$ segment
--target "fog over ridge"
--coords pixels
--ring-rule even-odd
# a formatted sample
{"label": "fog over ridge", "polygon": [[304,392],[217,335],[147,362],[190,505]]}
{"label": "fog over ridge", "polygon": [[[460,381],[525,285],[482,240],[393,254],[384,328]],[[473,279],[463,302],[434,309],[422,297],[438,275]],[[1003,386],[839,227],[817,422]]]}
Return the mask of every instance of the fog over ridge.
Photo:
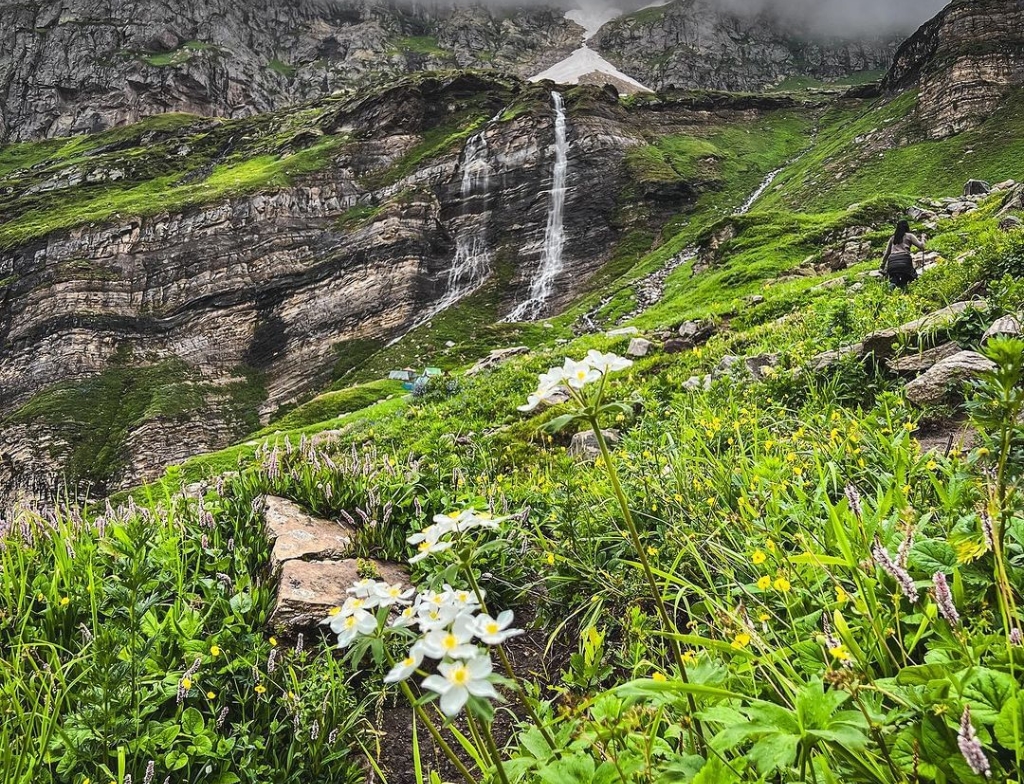
{"label": "fog over ridge", "polygon": [[[909,34],[937,13],[947,4],[947,0],[674,0],[713,6],[741,16],[766,13],[793,27],[795,31],[811,31],[817,34],[849,38],[874,35]],[[485,6],[497,9],[506,9],[528,7],[554,7],[567,10],[581,9],[597,13],[612,8],[628,13],[650,5],[662,5],[649,0],[449,0],[435,5]],[[417,0],[407,0],[410,4],[422,7],[436,4]]]}

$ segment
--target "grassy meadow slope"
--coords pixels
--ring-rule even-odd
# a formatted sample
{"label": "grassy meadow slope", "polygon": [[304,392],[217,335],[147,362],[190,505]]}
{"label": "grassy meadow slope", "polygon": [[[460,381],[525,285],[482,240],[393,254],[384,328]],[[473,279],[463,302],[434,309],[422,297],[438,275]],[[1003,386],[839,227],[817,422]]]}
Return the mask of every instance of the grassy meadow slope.
{"label": "grassy meadow slope", "polygon": [[[690,211],[626,240],[593,290],[562,316],[538,325],[499,325],[486,291],[341,374],[334,388],[226,452],[194,458],[105,512],[26,514],[0,542],[0,782],[143,781],[150,763],[156,780],[233,782],[358,781],[368,768],[385,781],[616,782],[971,782],[1020,780],[1024,750],[1020,597],[1024,591],[1024,501],[1021,497],[1024,342],[983,343],[987,326],[1024,306],[1024,230],[1004,230],[1006,190],[963,215],[936,218],[928,243],[942,256],[904,296],[871,277],[894,218],[922,200],[958,195],[966,178],[1024,179],[1019,94],[978,130],[940,142],[916,140],[907,97],[838,103],[817,119],[799,111],[684,136],[653,136],[629,158],[638,190],[702,172],[723,182]],[[489,605],[513,608],[530,644],[508,646],[524,688],[501,684],[513,712],[497,714],[483,697],[468,703],[474,722],[447,725],[428,687],[411,741],[402,688],[382,680],[414,638],[389,631],[338,654],[321,637],[288,638],[267,628],[274,601],[259,500],[271,493],[330,520],[366,514],[355,555],[404,563],[415,551],[405,540],[438,515],[470,507],[510,516],[494,531],[482,529],[411,567],[414,582],[435,589],[484,587]],[[849,354],[830,364],[813,359],[961,300],[980,297],[929,337],[990,354],[999,369],[924,406],[912,404],[892,364]],[[593,350],[623,354],[632,336],[607,332],[626,323],[664,344],[688,320],[701,320],[705,338],[674,353],[657,350],[554,407],[520,412],[540,373]],[[445,366],[452,376],[407,399],[379,380],[389,367],[415,362]],[[638,294],[650,276],[691,247],[654,306],[635,315]],[[477,376],[459,372],[490,350],[523,343],[532,351]],[[582,456],[569,450],[576,432],[616,430],[611,450]],[[884,353],[915,359],[928,343],[916,333],[882,342]],[[767,173],[784,169],[749,215],[732,215]],[[825,262],[852,239],[859,244],[853,264],[833,271]],[[768,372],[727,371],[770,354]]]}

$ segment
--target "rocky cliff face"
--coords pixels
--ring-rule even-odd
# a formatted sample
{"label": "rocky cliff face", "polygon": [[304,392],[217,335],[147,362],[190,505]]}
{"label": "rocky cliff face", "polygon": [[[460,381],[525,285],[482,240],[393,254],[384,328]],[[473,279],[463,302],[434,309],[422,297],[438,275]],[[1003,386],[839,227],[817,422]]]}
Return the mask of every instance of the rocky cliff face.
{"label": "rocky cliff face", "polygon": [[535,73],[577,47],[583,29],[564,19],[562,11],[537,7],[497,12],[478,7],[453,7],[443,4],[409,4],[386,0],[260,0],[241,3],[222,0],[185,0],[171,4],[155,0],[43,0],[0,3],[0,142],[92,132],[169,110],[235,118],[279,108],[387,77],[430,69],[483,66],[525,74]]}
{"label": "rocky cliff face", "polygon": [[[523,298],[539,265],[549,208],[555,133],[551,97],[544,87],[466,74],[449,78],[413,78],[379,93],[248,120],[222,121],[170,116],[93,136],[15,146],[0,155],[0,423],[0,498],[50,495],[68,473],[103,490],[136,484],[170,463],[252,432],[277,408],[331,381],[334,367],[404,334],[453,294],[449,274],[461,240],[470,232],[485,242],[484,274],[477,282],[498,319]],[[751,102],[659,105],[628,111],[600,88],[576,88],[567,98],[570,143],[564,267],[545,312],[555,311],[583,290],[589,277],[610,257],[621,234],[620,195],[630,183],[626,157],[652,125],[667,134],[709,122],[756,117]],[[462,199],[468,147],[484,148],[489,188]],[[702,187],[696,180],[670,197],[671,210],[683,209]],[[647,216],[664,207],[665,194],[653,193]]]}
{"label": "rocky cliff face", "polygon": [[663,7],[648,9],[626,16],[603,27],[592,43],[606,58],[652,88],[698,88],[747,92],[777,85],[789,77],[804,76],[826,81],[860,72],[887,69],[900,39],[850,40],[836,38],[824,39],[766,14],[739,14],[722,12],[720,5],[703,0],[677,0]]}
{"label": "rocky cliff face", "polygon": [[900,48],[883,86],[890,93],[916,88],[919,92],[918,116],[927,134],[933,138],[941,138],[975,127],[995,110],[1013,87],[1024,84],[1024,4],[1019,0],[956,0],[923,27]]}
{"label": "rocky cliff face", "polygon": [[[450,68],[487,68],[527,77],[541,72],[580,45],[584,28],[566,19],[559,1],[507,9],[441,2],[410,3],[399,0],[257,0],[241,3],[218,0],[37,0],[0,3],[0,143],[99,131],[169,111],[221,117],[247,117],[420,71]],[[730,16],[700,0],[679,0],[663,8],[650,9],[604,27],[594,44],[628,73],[650,85],[751,91],[774,85],[789,75],[828,79],[889,65],[895,45],[887,42],[821,41],[788,33],[770,18]]]}

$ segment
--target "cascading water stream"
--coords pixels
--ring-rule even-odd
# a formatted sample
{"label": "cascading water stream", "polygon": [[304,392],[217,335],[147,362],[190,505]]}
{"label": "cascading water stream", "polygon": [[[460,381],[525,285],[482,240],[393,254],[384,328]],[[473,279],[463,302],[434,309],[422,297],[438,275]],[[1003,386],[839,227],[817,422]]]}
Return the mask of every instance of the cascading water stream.
{"label": "cascading water stream", "polygon": [[[448,276],[447,293],[438,306],[437,310],[443,310],[478,288],[484,281],[489,271],[491,256],[487,241],[486,220],[475,220],[466,228],[459,231],[456,240],[456,253]],[[488,159],[489,149],[484,130],[469,139],[466,145],[463,158],[463,174],[461,186],[461,208],[464,219],[470,216],[474,199],[481,199],[481,212],[485,212],[489,195],[491,167]]]}
{"label": "cascading water stream", "polygon": [[541,260],[537,275],[532,283],[528,299],[515,308],[506,320],[513,321],[533,320],[537,318],[552,295],[554,284],[563,267],[563,253],[565,241],[564,220],[564,210],[567,191],[568,157],[569,147],[566,115],[563,98],[559,92],[552,92],[556,116],[555,129],[556,133],[554,170],[550,205]]}

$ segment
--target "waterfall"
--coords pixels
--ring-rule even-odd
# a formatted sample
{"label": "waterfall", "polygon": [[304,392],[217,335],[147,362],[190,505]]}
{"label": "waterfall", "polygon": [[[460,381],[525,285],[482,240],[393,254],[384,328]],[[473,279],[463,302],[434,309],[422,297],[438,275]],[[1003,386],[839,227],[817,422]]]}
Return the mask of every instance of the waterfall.
{"label": "waterfall", "polygon": [[744,215],[750,212],[754,205],[774,182],[777,177],[785,170],[785,167],[773,171],[768,174],[759,186],[747,200],[734,214],[737,215]]}
{"label": "waterfall", "polygon": [[445,309],[480,286],[486,277],[489,270],[491,256],[487,244],[486,220],[472,220],[470,210],[474,197],[482,200],[482,211],[486,209],[486,204],[489,194],[491,169],[488,159],[489,150],[484,130],[468,139],[464,152],[462,168],[461,207],[463,218],[471,218],[469,226],[459,231],[456,240],[456,253],[448,275],[447,292],[437,307],[437,311]]}
{"label": "waterfall", "polygon": [[563,98],[557,91],[552,93],[556,115],[556,129],[555,160],[550,205],[541,260],[537,275],[532,283],[528,299],[519,305],[508,317],[508,321],[519,321],[536,319],[552,294],[554,282],[562,270],[565,239],[564,224],[564,210],[567,187],[568,159],[569,145],[567,135],[567,121]]}

